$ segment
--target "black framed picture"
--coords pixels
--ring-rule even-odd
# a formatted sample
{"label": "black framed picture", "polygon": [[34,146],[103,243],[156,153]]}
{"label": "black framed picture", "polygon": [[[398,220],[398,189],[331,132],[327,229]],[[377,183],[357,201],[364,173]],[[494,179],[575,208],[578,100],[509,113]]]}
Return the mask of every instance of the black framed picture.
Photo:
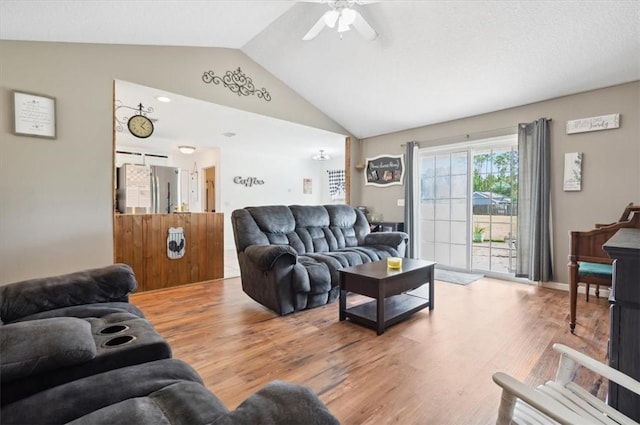
{"label": "black framed picture", "polygon": [[393,185],[403,185],[404,171],[405,171],[403,155],[382,155],[366,159],[366,165],[364,170],[366,185],[372,185],[382,187]]}

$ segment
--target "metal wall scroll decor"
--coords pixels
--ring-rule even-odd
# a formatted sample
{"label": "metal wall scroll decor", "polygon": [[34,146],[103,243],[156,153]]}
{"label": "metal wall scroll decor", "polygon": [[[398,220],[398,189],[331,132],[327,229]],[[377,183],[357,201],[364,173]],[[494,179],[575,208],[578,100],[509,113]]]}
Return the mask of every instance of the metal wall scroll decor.
{"label": "metal wall scroll decor", "polygon": [[[127,127],[127,123],[131,116],[136,114],[140,114],[146,116],[154,112],[154,107],[144,107],[141,103],[135,107],[122,104],[122,101],[116,99],[115,104],[115,111],[114,115],[116,123],[115,124],[116,131],[123,132]],[[149,117],[154,123],[157,120]],[[128,111],[134,111],[133,113]]]}
{"label": "metal wall scroll decor", "polygon": [[227,71],[223,77],[214,74],[216,73],[212,70],[204,72],[202,78],[203,82],[208,84],[213,83],[217,85],[222,84],[236,94],[246,96],[255,95],[259,98],[268,101],[272,100],[270,94],[265,88],[256,89],[253,83],[252,78],[247,76],[242,72],[240,66],[234,71]]}

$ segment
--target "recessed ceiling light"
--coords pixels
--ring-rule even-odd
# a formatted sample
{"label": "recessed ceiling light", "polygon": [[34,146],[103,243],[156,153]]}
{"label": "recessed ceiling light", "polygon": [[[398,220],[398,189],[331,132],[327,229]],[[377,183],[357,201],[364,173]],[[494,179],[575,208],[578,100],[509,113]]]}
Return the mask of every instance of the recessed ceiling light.
{"label": "recessed ceiling light", "polygon": [[171,100],[169,97],[163,96],[158,96],[155,98],[159,101],[167,103],[172,101]]}
{"label": "recessed ceiling light", "polygon": [[195,147],[191,146],[179,146],[178,148],[181,153],[186,154],[192,154],[196,149]]}
{"label": "recessed ceiling light", "polygon": [[236,133],[232,132],[226,132],[222,134],[223,136],[228,137],[232,137],[236,136]]}

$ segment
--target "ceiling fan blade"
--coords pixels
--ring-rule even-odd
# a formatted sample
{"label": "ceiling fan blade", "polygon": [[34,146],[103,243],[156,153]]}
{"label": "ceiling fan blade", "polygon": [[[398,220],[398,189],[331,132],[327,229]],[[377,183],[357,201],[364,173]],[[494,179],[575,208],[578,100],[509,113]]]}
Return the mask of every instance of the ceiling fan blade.
{"label": "ceiling fan blade", "polygon": [[355,14],[355,19],[352,25],[367,41],[371,41],[375,39],[378,35],[377,33],[371,26],[362,16],[360,13],[354,10]]}
{"label": "ceiling fan blade", "polygon": [[324,14],[314,25],[307,33],[302,39],[302,40],[307,41],[312,39],[316,37],[322,30],[325,26],[326,24],[324,20]]}

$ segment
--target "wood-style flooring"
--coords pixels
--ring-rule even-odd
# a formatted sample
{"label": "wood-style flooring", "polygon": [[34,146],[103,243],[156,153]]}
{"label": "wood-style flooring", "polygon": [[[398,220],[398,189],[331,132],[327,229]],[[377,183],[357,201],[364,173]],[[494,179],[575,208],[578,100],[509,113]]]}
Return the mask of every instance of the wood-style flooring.
{"label": "wood-style flooring", "polygon": [[[534,386],[554,376],[558,359],[551,347],[554,342],[561,342],[605,362],[609,324],[607,299],[593,297],[586,304],[583,294],[578,297],[576,334],[572,335],[568,328],[569,292],[486,278],[465,286],[436,281],[434,311],[423,310],[377,337],[374,331],[347,321],[339,323],[337,303],[280,317],[255,302],[242,292],[239,277],[132,295],[132,302],[141,308],[147,317],[172,346],[174,357],[185,360],[199,372],[207,387],[231,409],[271,380],[279,379],[306,385],[314,391],[343,425],[358,424],[494,424],[501,392],[491,379],[493,372],[503,371]],[[578,379],[603,399],[607,385],[586,372]],[[349,294],[349,303],[362,302],[364,297]]]}

